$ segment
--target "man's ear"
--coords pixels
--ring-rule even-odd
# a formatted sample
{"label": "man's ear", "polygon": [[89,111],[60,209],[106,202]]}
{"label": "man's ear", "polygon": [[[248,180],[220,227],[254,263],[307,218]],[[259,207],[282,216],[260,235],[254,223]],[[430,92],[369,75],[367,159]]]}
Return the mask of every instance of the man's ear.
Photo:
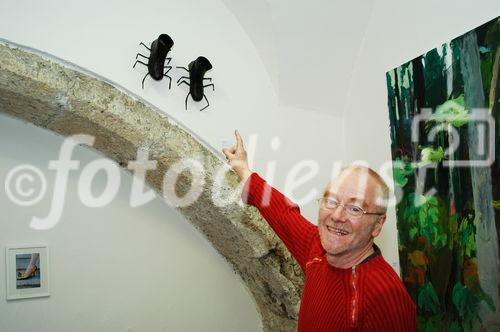
{"label": "man's ear", "polygon": [[373,227],[372,233],[371,234],[373,238],[377,237],[380,233],[382,229],[382,227],[385,222],[386,218],[386,214],[384,214],[379,216],[378,216]]}

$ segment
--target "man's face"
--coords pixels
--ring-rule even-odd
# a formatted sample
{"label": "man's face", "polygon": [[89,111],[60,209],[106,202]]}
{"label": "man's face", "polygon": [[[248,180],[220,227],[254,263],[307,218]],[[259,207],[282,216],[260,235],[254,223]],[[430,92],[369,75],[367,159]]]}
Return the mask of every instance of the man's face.
{"label": "man's face", "polygon": [[[340,256],[347,254],[356,254],[357,251],[363,251],[367,246],[371,244],[373,238],[379,235],[383,224],[385,220],[385,215],[366,215],[364,214],[360,217],[352,217],[348,215],[343,207],[339,206],[333,210],[320,208],[318,216],[318,226],[321,243],[326,252],[331,255]],[[340,203],[345,205],[350,204],[357,205],[367,212],[380,212],[375,203],[380,193],[380,188],[377,182],[365,173],[360,171],[346,170],[341,175],[331,182],[325,193],[325,197],[330,197],[335,199]]]}

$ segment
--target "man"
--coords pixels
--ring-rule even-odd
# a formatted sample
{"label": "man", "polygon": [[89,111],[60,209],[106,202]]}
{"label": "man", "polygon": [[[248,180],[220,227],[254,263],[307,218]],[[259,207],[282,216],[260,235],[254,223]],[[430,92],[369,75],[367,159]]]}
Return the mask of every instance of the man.
{"label": "man", "polygon": [[305,279],[299,315],[298,331],[417,331],[415,306],[398,276],[388,263],[384,260],[377,246],[373,244],[373,239],[379,235],[386,218],[386,202],[388,198],[388,187],[380,176],[374,171],[368,168],[359,166],[349,167],[328,185],[323,195],[319,200],[318,226],[313,225],[300,214],[299,208],[249,169],[246,153],[241,136],[236,130],[236,146],[222,150],[233,169],[245,183],[242,196],[247,203],[255,206],[284,243],[300,265],[305,274]]}

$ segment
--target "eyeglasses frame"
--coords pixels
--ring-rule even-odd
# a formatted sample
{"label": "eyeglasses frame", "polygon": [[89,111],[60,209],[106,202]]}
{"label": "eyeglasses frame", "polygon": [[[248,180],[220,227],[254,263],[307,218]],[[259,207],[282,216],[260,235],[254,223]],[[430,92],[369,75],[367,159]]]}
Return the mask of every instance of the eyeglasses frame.
{"label": "eyeglasses frame", "polygon": [[[345,204],[338,202],[337,206],[334,208],[323,208],[322,205],[322,200],[324,200],[328,198],[329,197],[321,197],[317,199],[317,200],[321,208],[332,211],[334,211],[340,206],[342,207],[343,211],[347,214],[351,216],[351,217],[360,218],[365,215],[384,215],[385,213],[368,212],[366,211],[362,208],[356,205],[352,204]],[[359,208],[362,212],[362,214],[358,216],[354,216],[350,213],[348,211],[346,208],[346,205],[353,205]]]}

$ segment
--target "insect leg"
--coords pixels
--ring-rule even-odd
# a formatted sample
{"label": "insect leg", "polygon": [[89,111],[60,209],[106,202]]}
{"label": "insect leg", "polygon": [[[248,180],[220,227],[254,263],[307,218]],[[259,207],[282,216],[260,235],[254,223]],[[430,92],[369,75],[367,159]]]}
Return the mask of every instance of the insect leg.
{"label": "insect leg", "polygon": [[210,84],[202,86],[205,87],[203,88],[211,86],[213,88],[213,92],[215,90],[214,85],[215,84]]}
{"label": "insect leg", "polygon": [[142,42],[138,45],[142,45],[150,51],[152,50]]}
{"label": "insect leg", "polygon": [[203,108],[199,110],[202,111],[208,107],[210,106],[208,105],[210,105],[208,100],[205,94],[203,96],[207,103],[207,105]]}
{"label": "insect leg", "polygon": [[207,80],[212,81],[212,78],[203,78],[203,80]]}
{"label": "insect leg", "polygon": [[149,74],[149,71],[144,77],[142,81],[142,89],[144,89],[144,82],[146,78]]}
{"label": "insect leg", "polygon": [[169,89],[170,91],[171,87],[172,78],[166,74],[163,75],[163,76],[168,78],[169,80]]}
{"label": "insect leg", "polygon": [[191,85],[187,82],[185,81],[181,81],[183,82],[178,83],[178,87],[179,86],[183,83],[189,86]]}
{"label": "insect leg", "polygon": [[183,79],[189,79],[189,77],[185,76],[180,77],[177,82],[178,84],[180,80],[181,81]]}
{"label": "insect leg", "polygon": [[172,68],[172,66],[166,66],[163,68],[168,68],[166,72],[163,75],[163,76],[168,78],[169,80],[169,89],[171,89],[171,84],[172,78],[166,74],[168,74],[168,73]]}
{"label": "insect leg", "polygon": [[187,104],[188,98],[190,94],[190,92],[189,92],[186,97],[185,102],[185,110],[187,110]]}
{"label": "insect leg", "polygon": [[180,68],[185,70],[189,72],[190,71],[186,68],[181,66],[176,66],[176,68]]}
{"label": "insect leg", "polygon": [[145,55],[138,53],[137,52],[136,58],[137,60],[138,56],[140,56],[146,59],[148,59],[150,58],[145,56]]}
{"label": "insect leg", "polygon": [[147,64],[139,60],[136,60],[136,61],[133,66],[134,69],[137,63],[139,63],[144,64],[142,65],[149,66]]}
{"label": "insect leg", "polygon": [[169,64],[172,59],[173,58],[167,57],[166,60],[168,60],[167,62],[167,66]]}

